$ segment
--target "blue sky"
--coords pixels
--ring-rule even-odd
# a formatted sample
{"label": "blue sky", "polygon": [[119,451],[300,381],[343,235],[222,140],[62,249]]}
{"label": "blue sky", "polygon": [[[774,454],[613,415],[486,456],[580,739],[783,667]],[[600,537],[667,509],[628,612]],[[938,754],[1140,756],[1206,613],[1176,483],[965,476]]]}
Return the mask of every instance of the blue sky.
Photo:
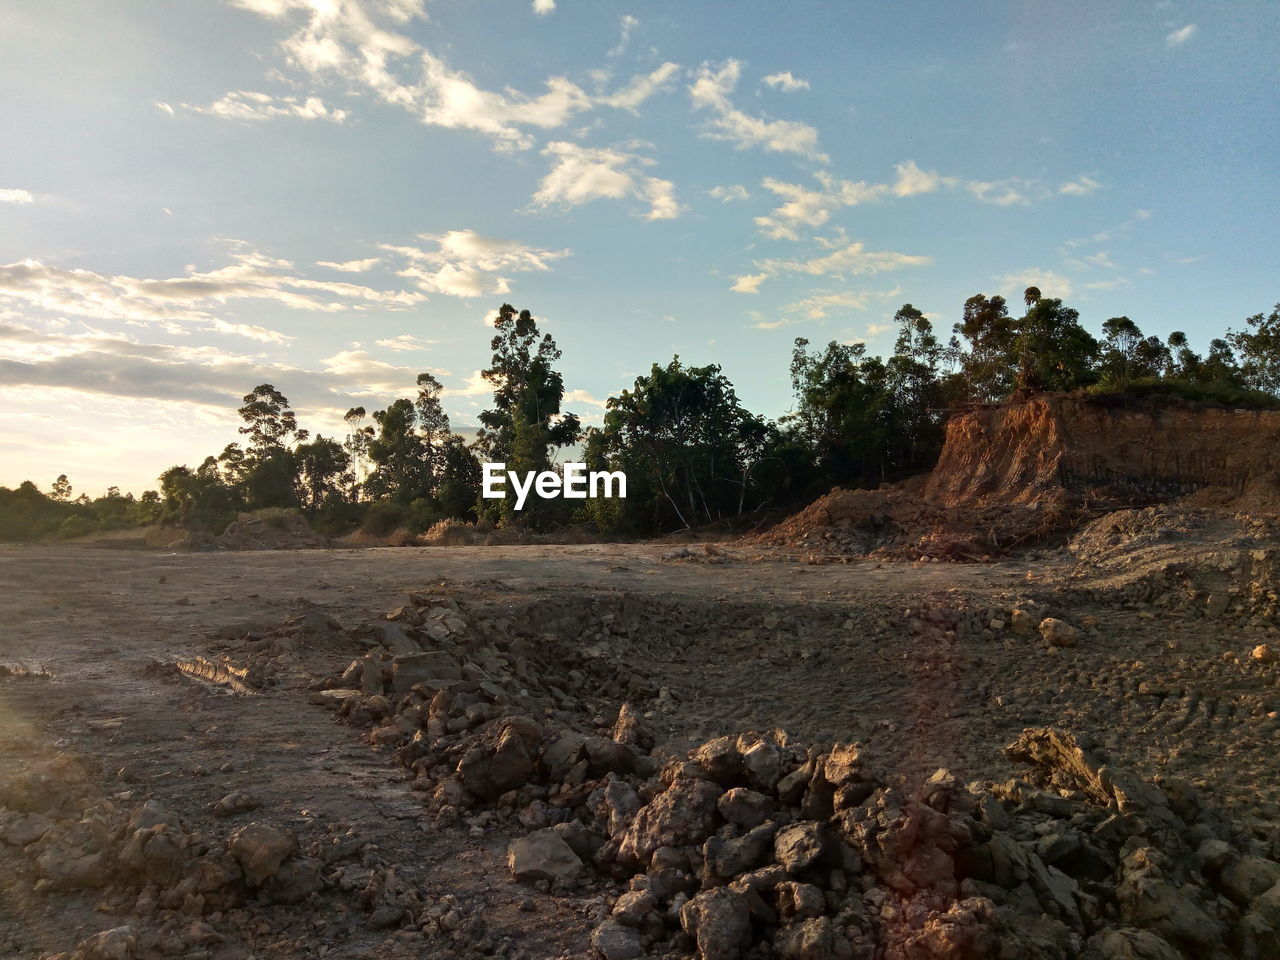
{"label": "blue sky", "polygon": [[864,339],[873,353],[891,350],[894,310],[911,301],[947,333],[972,293],[1018,295],[1030,282],[1074,305],[1095,332],[1108,316],[1129,315],[1149,334],[1185,329],[1196,346],[1278,301],[1276,211],[1280,209],[1280,7],[1270,0],[1202,2],[787,2],[621,3],[574,0],[128,0],[45,0],[0,6],[0,391],[8,414],[0,428],[0,485],[31,478],[46,490],[58,472],[92,495],[114,483],[140,493],[170,464],[197,462],[235,438],[240,397],[262,380],[277,384],[310,429],[338,435],[348,406],[376,408],[411,392],[418,371],[437,372],[457,428],[473,424],[488,395],[476,372],[488,362],[489,317],[504,300],[533,311],[561,346],[570,410],[598,423],[604,399],[676,352],[688,363],[720,362],[750,409],[774,417],[788,410],[791,340]]}

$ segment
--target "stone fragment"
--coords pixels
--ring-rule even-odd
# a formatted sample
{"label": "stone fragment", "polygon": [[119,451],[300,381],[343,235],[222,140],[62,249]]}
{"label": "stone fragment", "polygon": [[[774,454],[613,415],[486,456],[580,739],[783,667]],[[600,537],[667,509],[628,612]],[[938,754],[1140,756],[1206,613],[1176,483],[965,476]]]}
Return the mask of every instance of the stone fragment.
{"label": "stone fragment", "polygon": [[634,960],[642,955],[644,950],[639,932],[632,927],[625,925],[613,918],[609,918],[596,927],[591,936],[592,945],[605,960]]}
{"label": "stone fragment", "polygon": [[630,828],[625,831],[619,843],[619,853],[622,858],[647,866],[654,852],[662,847],[695,845],[703,842],[714,831],[717,801],[722,794],[721,789],[709,781],[696,779],[678,779],[638,811]]}
{"label": "stone fragment", "polygon": [[1044,618],[1039,625],[1040,636],[1051,646],[1058,647],[1073,647],[1079,644],[1080,634],[1077,629],[1064,621],[1054,618]]}
{"label": "stone fragment", "polygon": [[805,821],[785,827],[777,833],[774,844],[775,859],[793,876],[815,865],[827,856],[829,843],[822,824],[815,821]]}
{"label": "stone fragment", "polygon": [[246,881],[250,887],[257,887],[278,873],[286,860],[296,852],[298,846],[296,837],[291,833],[261,822],[253,822],[232,834],[228,842],[228,850],[243,870]]}
{"label": "stone fragment", "polygon": [[749,829],[757,826],[772,816],[775,804],[771,797],[743,787],[735,787],[725,792],[717,803],[718,812],[726,821]]}
{"label": "stone fragment", "polygon": [[726,887],[717,887],[700,893],[684,904],[680,912],[680,919],[683,930],[696,942],[698,960],[739,960],[751,939],[750,913],[743,896]]}
{"label": "stone fragment", "polygon": [[392,661],[392,695],[397,700],[407,694],[414,685],[422,683],[437,687],[462,678],[462,671],[456,660],[445,651],[429,651],[421,653],[411,653],[394,657]]}
{"label": "stone fragment", "polygon": [[582,861],[561,835],[553,829],[543,829],[513,842],[508,849],[508,865],[514,880],[546,880],[564,884],[576,880],[583,870]]}

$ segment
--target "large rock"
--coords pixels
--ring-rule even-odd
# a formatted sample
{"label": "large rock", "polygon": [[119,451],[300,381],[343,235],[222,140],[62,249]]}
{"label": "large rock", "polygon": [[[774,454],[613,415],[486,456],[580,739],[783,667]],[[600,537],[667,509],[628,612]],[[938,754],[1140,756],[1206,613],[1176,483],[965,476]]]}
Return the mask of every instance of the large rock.
{"label": "large rock", "polygon": [[682,907],[680,915],[683,929],[696,942],[698,960],[739,960],[744,949],[750,945],[751,937],[750,913],[743,896],[725,886],[701,892]]}
{"label": "large rock", "polygon": [[594,929],[591,938],[592,945],[605,960],[634,960],[643,954],[643,946],[639,932],[633,928],[625,925],[610,917]]}
{"label": "large rock", "polygon": [[459,763],[457,770],[466,789],[477,796],[489,800],[495,799],[502,794],[525,785],[534,769],[535,747],[531,744],[532,732],[510,721],[499,734],[496,745],[478,745],[467,751]]}
{"label": "large rock", "polygon": [[854,956],[850,942],[826,916],[799,921],[779,930],[774,945],[776,955],[783,960],[848,960]]}
{"label": "large rock", "polygon": [[228,850],[243,870],[246,882],[251,887],[258,887],[279,873],[286,860],[296,852],[298,845],[296,837],[290,832],[259,822],[249,824],[232,834],[228,843]]}
{"label": "large rock", "polygon": [[518,880],[547,880],[562,884],[570,883],[580,877],[583,867],[582,861],[561,835],[553,829],[544,829],[512,842],[508,852],[508,865],[513,877]]}
{"label": "large rock", "polygon": [[762,863],[770,849],[777,826],[771,823],[765,823],[753,829],[743,836],[731,839],[712,835],[703,846],[703,856],[708,874],[712,877],[728,880],[753,869]]}
{"label": "large rock", "polygon": [[736,787],[727,791],[718,801],[717,808],[726,821],[748,829],[756,827],[772,816],[775,804],[772,798],[747,788]]}
{"label": "large rock", "polygon": [[462,679],[462,671],[456,660],[445,651],[430,651],[421,653],[412,653],[394,657],[392,664],[392,691],[394,698],[398,699],[408,693],[415,684],[422,683],[435,687],[446,685],[450,682]]}
{"label": "large rock", "polygon": [[775,859],[793,876],[815,865],[827,856],[830,840],[826,834],[823,824],[813,821],[805,821],[788,826],[778,832],[774,842]]}
{"label": "large rock", "polygon": [[1062,620],[1054,618],[1044,618],[1039,625],[1039,631],[1045,642],[1054,647],[1073,647],[1079,644],[1080,633],[1076,628]]}
{"label": "large rock", "polygon": [[680,778],[638,811],[630,827],[623,835],[619,844],[619,859],[635,862],[646,868],[654,852],[661,847],[674,847],[700,844],[714,831],[717,812],[716,805],[723,791],[713,783],[702,779]]}

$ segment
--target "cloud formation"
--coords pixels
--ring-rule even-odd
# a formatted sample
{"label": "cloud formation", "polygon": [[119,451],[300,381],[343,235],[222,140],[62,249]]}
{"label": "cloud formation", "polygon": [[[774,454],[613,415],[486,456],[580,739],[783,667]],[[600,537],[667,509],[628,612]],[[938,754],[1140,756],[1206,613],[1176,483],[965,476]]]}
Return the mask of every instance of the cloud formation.
{"label": "cloud formation", "polygon": [[793,92],[810,89],[809,81],[794,77],[790,71],[786,71],[769,75],[763,78],[761,83],[784,92]]}
{"label": "cloud formation", "polygon": [[47,314],[162,326],[171,333],[186,333],[195,328],[273,343],[288,341],[284,334],[255,325],[231,323],[209,311],[233,301],[270,301],[297,311],[336,312],[363,305],[376,305],[392,309],[415,306],[427,298],[416,291],[384,291],[355,284],[325,282],[298,273],[291,262],[266,256],[242,242],[234,242],[229,264],[213,270],[189,269],[186,275],[160,279],[100,274],[91,270],[62,268],[33,259],[0,265],[0,303],[10,301]]}
{"label": "cloud formation", "polygon": [[677,218],[686,209],[676,200],[673,182],[647,175],[642,168],[654,165],[655,161],[637,154],[617,149],[587,147],[566,141],[553,141],[542,151],[544,155],[553,158],[552,168],[540,183],[532,201],[538,207],[557,206],[566,209],[600,199],[633,199],[648,205],[648,211],[642,217],[648,221]]}
{"label": "cloud formation", "polygon": [[551,14],[556,8],[556,4],[555,0],[533,0],[532,5],[532,9],[535,14],[542,16]]}
{"label": "cloud formation", "polygon": [[408,260],[408,265],[397,271],[397,275],[414,280],[419,290],[466,298],[488,295],[502,295],[510,291],[510,279],[506,274],[549,270],[551,263],[570,254],[569,250],[554,251],[523,245],[514,241],[485,237],[468,228],[436,235],[423,233],[416,238],[434,245],[426,249],[416,246],[381,244],[382,249],[398,254]]}
{"label": "cloud formation", "polygon": [[1196,33],[1198,29],[1197,24],[1188,24],[1173,31],[1166,36],[1166,42],[1168,47],[1172,48],[1179,47],[1187,43]]}
{"label": "cloud formation", "polygon": [[829,162],[829,157],[819,150],[819,136],[816,128],[804,123],[750,115],[735,107],[729,97],[736,87],[741,75],[741,62],[731,58],[716,68],[709,64],[703,64],[689,90],[694,111],[707,111],[712,115],[703,128],[704,137],[732,142],[739,150],[759,146],[769,152],[792,153],[823,163]]}
{"label": "cloud formation", "polygon": [[[319,97],[313,96],[302,98],[291,96],[278,97],[268,94],[244,90],[230,92],[209,106],[182,103],[177,106],[189,112],[248,122],[259,122],[283,117],[301,119],[312,119],[340,123],[347,119],[349,112],[341,109],[331,109]],[[155,105],[172,116],[175,112],[173,106],[162,101]]]}
{"label": "cloud formation", "polygon": [[8,188],[0,189],[0,203],[25,204],[30,204],[34,202],[35,198],[32,193],[24,189]]}
{"label": "cloud formation", "polygon": [[710,196],[724,203],[735,201],[744,201],[750,199],[751,194],[745,186],[737,184],[734,185],[716,186],[707,192]]}

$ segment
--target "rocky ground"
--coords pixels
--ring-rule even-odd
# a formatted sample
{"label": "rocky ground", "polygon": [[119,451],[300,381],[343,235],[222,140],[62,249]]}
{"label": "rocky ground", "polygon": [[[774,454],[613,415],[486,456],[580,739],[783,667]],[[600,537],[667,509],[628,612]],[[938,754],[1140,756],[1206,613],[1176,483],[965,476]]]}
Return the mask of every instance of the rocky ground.
{"label": "rocky ground", "polygon": [[197,553],[70,547],[0,547],[0,955],[31,958],[498,957],[904,958],[1280,957],[1280,760],[1275,529],[1265,522],[1204,511],[1150,509],[1095,520],[1065,546],[986,564],[884,563],[743,545],[462,547]]}

